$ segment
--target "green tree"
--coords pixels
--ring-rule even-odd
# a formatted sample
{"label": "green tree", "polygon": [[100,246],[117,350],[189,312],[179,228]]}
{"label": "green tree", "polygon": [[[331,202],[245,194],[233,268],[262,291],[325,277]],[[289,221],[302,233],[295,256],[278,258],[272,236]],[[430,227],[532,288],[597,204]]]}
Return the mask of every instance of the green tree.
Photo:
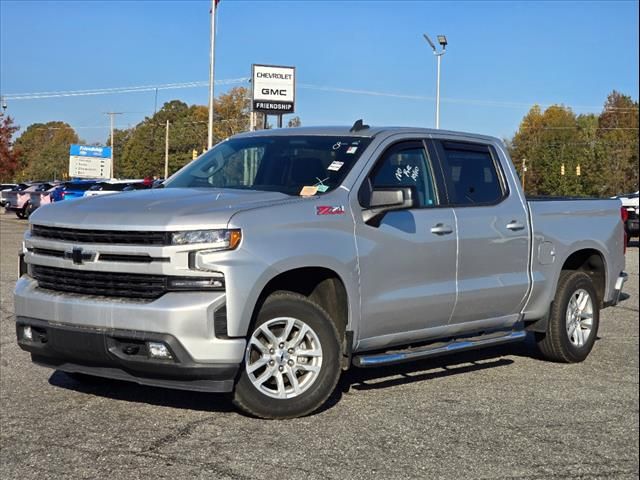
{"label": "green tree", "polygon": [[13,124],[13,118],[6,116],[0,111],[0,181],[5,182],[11,181],[14,177],[16,172],[19,168],[19,157],[18,153],[14,148],[12,140],[13,134],[20,128]]}
{"label": "green tree", "polygon": [[67,123],[59,121],[54,121],[44,124],[39,123],[30,125],[18,138],[15,143],[14,148],[18,151],[21,158],[21,170],[17,175],[21,180],[28,179],[40,179],[45,180],[61,178],[68,172],[69,158],[69,149],[71,144],[80,143],[79,138],[74,130]]}
{"label": "green tree", "polygon": [[520,170],[523,157],[527,160],[526,185],[527,194],[540,195],[579,195],[583,194],[581,179],[576,174],[576,169],[580,162],[580,154],[576,148],[580,143],[580,134],[575,114],[569,108],[559,105],[551,106],[543,112],[537,104],[526,114],[510,144],[510,148],[513,160]]}
{"label": "green tree", "polygon": [[[174,100],[164,104],[161,110],[151,117],[146,118],[128,133],[123,147],[116,147],[116,170],[119,176],[133,177],[156,176],[164,176],[166,124],[169,120],[169,171],[170,175],[192,160],[192,153],[195,149],[199,154],[206,149],[207,142],[208,110],[205,106],[187,104],[178,100]],[[228,137],[247,130],[249,125],[249,114],[250,102],[248,89],[239,86],[218,97],[214,103],[213,139],[215,143]],[[118,140],[117,132],[114,136],[117,146]],[[120,151],[120,160],[117,159]]]}
{"label": "green tree", "polygon": [[630,96],[624,95],[614,90],[608,96],[598,120],[597,139],[600,145],[601,160],[605,169],[609,172],[608,181],[605,190],[606,194],[612,195],[638,190],[638,171],[639,167],[638,158],[638,135],[639,117],[638,102],[632,100]]}

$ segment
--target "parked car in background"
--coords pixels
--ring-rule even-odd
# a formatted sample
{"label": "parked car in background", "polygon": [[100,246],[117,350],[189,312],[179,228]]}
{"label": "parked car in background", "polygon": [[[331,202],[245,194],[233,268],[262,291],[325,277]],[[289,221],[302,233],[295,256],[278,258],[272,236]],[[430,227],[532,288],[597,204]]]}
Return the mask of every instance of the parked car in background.
{"label": "parked car in background", "polygon": [[152,185],[151,184],[139,179],[129,179],[125,180],[116,180],[101,182],[97,183],[89,188],[84,194],[84,197],[89,197],[96,196],[119,193],[123,191],[127,191],[148,188]]}
{"label": "parked car in background", "polygon": [[632,237],[637,237],[640,235],[639,218],[639,197],[640,191],[633,193],[625,194],[615,197],[622,201],[622,207],[627,213],[627,217],[625,223],[625,229],[628,239]]}
{"label": "parked car in background", "polygon": [[29,183],[22,183],[15,185],[11,188],[7,189],[3,189],[0,193],[0,205],[3,207],[7,207],[11,205],[16,203],[17,196],[17,192],[21,191],[27,188],[32,185]]}
{"label": "parked car in background", "polygon": [[24,218],[28,218],[36,209],[43,205],[49,204],[55,201],[53,197],[54,192],[59,188],[59,184],[53,184],[50,189],[44,190],[39,190],[33,191],[29,193],[29,199],[25,205],[24,210]]}
{"label": "parked car in background", "polygon": [[11,194],[5,207],[6,210],[15,212],[18,218],[26,218],[29,216],[31,199],[33,194],[40,196],[39,195],[51,189],[57,185],[52,182],[38,182],[32,184],[26,188],[12,192],[6,192]]}
{"label": "parked car in background", "polygon": [[96,184],[99,180],[74,180],[65,182],[56,188],[53,193],[53,201],[60,201],[78,198],[82,198],[84,194],[88,189]]}

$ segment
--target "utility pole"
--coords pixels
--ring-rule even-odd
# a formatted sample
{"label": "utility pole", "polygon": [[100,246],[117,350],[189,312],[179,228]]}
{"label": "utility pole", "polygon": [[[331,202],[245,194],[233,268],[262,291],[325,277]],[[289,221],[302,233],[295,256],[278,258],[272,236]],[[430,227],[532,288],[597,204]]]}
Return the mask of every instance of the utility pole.
{"label": "utility pole", "polygon": [[111,157],[111,161],[110,178],[114,178],[115,166],[115,160],[114,137],[114,116],[123,114],[125,112],[104,112],[105,114],[110,116],[110,129]]}
{"label": "utility pole", "polygon": [[169,153],[169,133],[170,123],[168,119],[166,122],[165,147],[165,155],[164,176],[165,181],[168,177],[168,173]]}
{"label": "utility pole", "polygon": [[438,52],[436,46],[429,37],[425,34],[423,34],[424,38],[428,42],[432,49],[434,54],[437,58],[437,74],[436,97],[436,111],[435,128],[438,129],[440,128],[440,86],[441,58],[446,52],[446,47],[448,43],[445,35],[438,35],[437,39],[442,51]]}
{"label": "utility pole", "polygon": [[214,104],[214,76],[215,54],[215,25],[217,0],[211,0],[211,13],[210,18],[211,22],[210,33],[210,58],[209,81],[209,101],[208,108],[209,106],[208,127],[208,149],[211,149],[213,142],[213,122],[214,110],[213,112]]}

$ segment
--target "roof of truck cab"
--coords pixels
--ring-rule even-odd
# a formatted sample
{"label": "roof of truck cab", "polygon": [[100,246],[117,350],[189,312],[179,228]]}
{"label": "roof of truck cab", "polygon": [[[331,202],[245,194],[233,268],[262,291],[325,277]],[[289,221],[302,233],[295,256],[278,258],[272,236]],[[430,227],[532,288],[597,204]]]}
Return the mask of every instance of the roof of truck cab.
{"label": "roof of truck cab", "polygon": [[501,142],[501,140],[495,137],[466,132],[452,131],[448,130],[413,127],[382,127],[372,126],[368,128],[352,132],[350,126],[320,126],[314,127],[275,128],[275,129],[258,130],[253,132],[247,132],[236,135],[232,138],[239,138],[253,136],[275,136],[298,135],[315,135],[338,136],[345,136],[371,138],[375,137],[381,134],[387,135],[407,133],[422,135],[447,136],[458,136],[471,137],[488,141],[497,141]]}

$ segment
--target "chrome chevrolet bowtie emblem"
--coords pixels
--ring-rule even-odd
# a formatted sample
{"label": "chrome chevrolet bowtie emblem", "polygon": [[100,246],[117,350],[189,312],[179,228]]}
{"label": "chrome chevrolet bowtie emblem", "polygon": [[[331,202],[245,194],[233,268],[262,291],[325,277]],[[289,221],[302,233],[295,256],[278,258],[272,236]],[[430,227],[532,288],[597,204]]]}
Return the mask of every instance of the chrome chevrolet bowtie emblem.
{"label": "chrome chevrolet bowtie emblem", "polygon": [[73,248],[64,252],[64,258],[73,260],[73,264],[83,264],[84,261],[90,261],[94,258],[94,253],[84,252],[82,248],[78,247]]}

